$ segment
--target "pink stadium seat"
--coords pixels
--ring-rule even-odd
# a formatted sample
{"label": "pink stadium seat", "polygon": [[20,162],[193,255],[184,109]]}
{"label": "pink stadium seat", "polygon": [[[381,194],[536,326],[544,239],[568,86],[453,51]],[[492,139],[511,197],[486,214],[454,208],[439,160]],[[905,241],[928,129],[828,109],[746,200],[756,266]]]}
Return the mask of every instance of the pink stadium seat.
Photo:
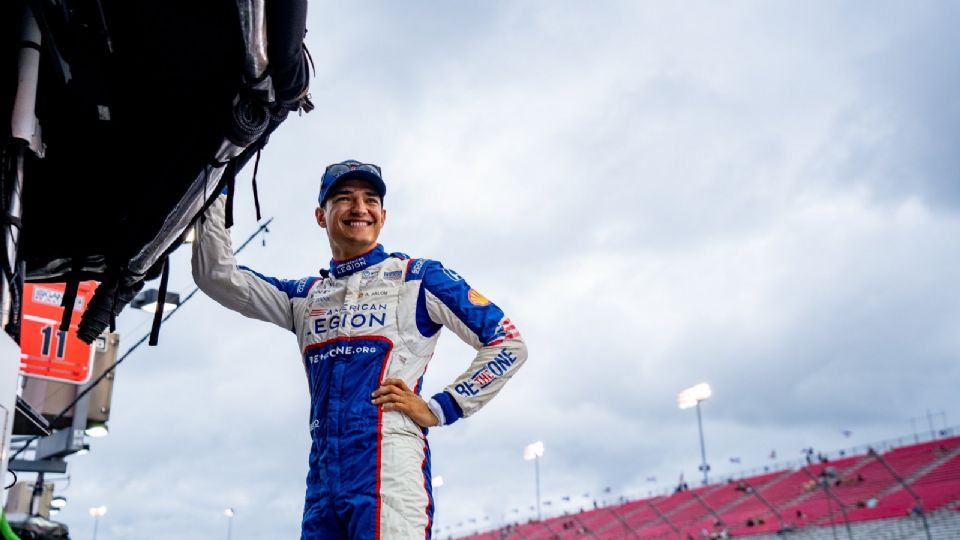
{"label": "pink stadium seat", "polygon": [[[682,535],[700,539],[702,530],[712,533],[726,526],[731,536],[742,537],[776,532],[784,525],[797,528],[843,523],[843,516],[837,500],[842,502],[851,523],[907,516],[917,504],[913,496],[897,482],[876,458],[862,454],[822,463],[814,463],[797,470],[784,470],[746,478],[745,482],[774,507],[783,519],[783,523],[757,496],[746,489],[739,489],[736,481],[695,488],[666,496],[647,498],[517,526],[508,531],[496,530],[463,537],[457,540],[562,540],[580,538],[615,540],[638,537],[644,540],[675,539],[677,535],[673,527],[681,529]],[[895,448],[880,455],[921,499],[924,512],[929,513],[946,506],[960,512],[960,436]],[[832,497],[827,496],[819,479],[826,470]],[[723,522],[719,526],[708,507],[717,513]],[[865,502],[876,498],[876,504],[869,508]]]}

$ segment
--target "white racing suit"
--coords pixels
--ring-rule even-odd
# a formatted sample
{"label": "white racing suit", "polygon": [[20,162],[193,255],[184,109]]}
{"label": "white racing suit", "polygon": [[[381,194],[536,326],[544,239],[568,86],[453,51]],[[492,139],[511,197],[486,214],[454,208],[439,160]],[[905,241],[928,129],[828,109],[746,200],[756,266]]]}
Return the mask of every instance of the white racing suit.
{"label": "white racing suit", "polygon": [[425,431],[402,412],[385,412],[371,402],[371,394],[385,378],[400,378],[419,394],[424,374],[433,353],[441,327],[447,327],[478,351],[468,369],[427,403],[443,425],[476,412],[496,394],[527,358],[526,348],[517,330],[500,309],[471,287],[459,275],[435,261],[386,253],[381,246],[350,261],[333,261],[323,277],[284,280],[265,276],[235,264],[229,233],[223,228],[223,196],[208,210],[193,246],[193,272],[197,285],[215,301],[246,316],[271,322],[295,333],[299,343],[311,397],[310,432],[312,438],[301,540],[352,539],[430,539],[434,505],[431,491],[430,454]]}

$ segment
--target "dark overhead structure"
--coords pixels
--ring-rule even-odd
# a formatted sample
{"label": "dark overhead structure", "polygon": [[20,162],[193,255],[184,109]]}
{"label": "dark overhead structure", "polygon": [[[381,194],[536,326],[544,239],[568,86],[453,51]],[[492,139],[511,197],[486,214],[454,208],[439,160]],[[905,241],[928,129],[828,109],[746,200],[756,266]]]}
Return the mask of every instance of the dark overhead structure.
{"label": "dark overhead structure", "polygon": [[[16,0],[0,3],[0,107],[4,119],[13,117],[24,96],[24,59],[39,50],[34,111],[38,128],[32,136],[17,135],[7,120],[0,124],[4,136],[0,179],[7,215],[18,184],[22,182],[21,220],[7,218],[5,227],[20,230],[18,261],[7,261],[4,270],[9,281],[65,281],[69,284],[91,279],[101,282],[82,319],[78,335],[90,343],[137,294],[145,281],[162,276],[167,255],[182,242],[183,233],[207,203],[227,186],[231,192],[235,175],[292,111],[312,109],[308,96],[308,56],[304,47],[306,0],[268,3],[264,0],[42,0]],[[63,305],[72,303],[68,286]]]}

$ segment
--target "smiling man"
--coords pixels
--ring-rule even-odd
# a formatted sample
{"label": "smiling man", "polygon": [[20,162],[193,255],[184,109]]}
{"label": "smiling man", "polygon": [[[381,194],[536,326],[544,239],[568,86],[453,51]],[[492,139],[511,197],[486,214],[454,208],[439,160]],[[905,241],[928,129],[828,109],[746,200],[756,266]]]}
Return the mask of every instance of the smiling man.
{"label": "smiling man", "polygon": [[[515,327],[499,308],[466,283],[457,273],[430,259],[412,259],[400,253],[387,253],[377,240],[387,217],[382,203],[387,190],[379,167],[350,160],[328,166],[323,176],[315,220],[326,230],[332,255],[331,265],[317,276],[294,280],[275,279],[236,265],[224,221],[223,196],[210,207],[194,244],[193,270],[196,283],[215,301],[246,316],[274,323],[295,333],[298,340],[311,396],[310,431],[312,441],[301,540],[351,539],[430,539],[433,519],[429,448],[426,437],[427,427],[450,424],[475,412],[495,396],[526,359],[526,348]],[[421,384],[442,327],[447,327],[477,351],[467,370],[427,401],[420,397]]]}

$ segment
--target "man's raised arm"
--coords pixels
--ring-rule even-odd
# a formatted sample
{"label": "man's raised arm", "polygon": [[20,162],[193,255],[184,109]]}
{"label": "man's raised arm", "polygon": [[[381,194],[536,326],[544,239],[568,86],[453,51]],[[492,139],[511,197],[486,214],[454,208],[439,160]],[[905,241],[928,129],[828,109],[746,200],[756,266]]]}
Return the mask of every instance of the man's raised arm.
{"label": "man's raised arm", "polygon": [[297,295],[298,287],[304,296],[309,288],[308,280],[290,281],[264,276],[244,267],[238,267],[234,258],[230,234],[224,227],[224,196],[220,196],[206,211],[204,220],[198,220],[196,238],[193,244],[192,265],[193,277],[199,288],[223,306],[249,317],[273,323],[291,331],[294,327],[290,299]]}

